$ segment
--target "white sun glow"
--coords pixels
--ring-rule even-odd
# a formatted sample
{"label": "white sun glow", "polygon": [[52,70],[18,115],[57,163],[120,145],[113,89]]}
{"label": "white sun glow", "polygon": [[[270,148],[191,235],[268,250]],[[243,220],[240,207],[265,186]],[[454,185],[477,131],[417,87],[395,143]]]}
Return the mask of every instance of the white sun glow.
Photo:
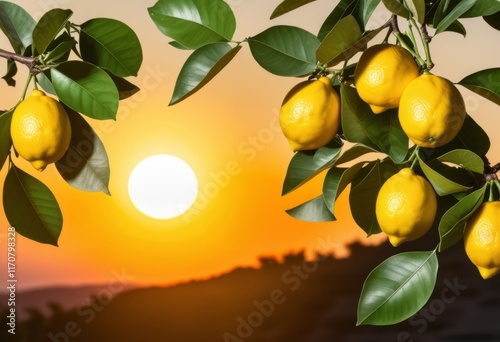
{"label": "white sun glow", "polygon": [[198,190],[198,184],[196,176],[193,170],[186,162],[179,158],[171,155],[155,155],[147,158],[138,163],[129,177],[128,188],[130,198],[135,207],[141,212],[149,217],[162,220],[176,217],[187,211],[195,201]]}

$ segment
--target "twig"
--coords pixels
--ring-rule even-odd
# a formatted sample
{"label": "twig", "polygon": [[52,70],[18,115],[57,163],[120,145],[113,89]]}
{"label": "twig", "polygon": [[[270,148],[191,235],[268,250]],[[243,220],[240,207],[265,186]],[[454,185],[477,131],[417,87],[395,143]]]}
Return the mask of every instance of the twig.
{"label": "twig", "polygon": [[29,68],[31,74],[35,75],[39,73],[40,71],[36,68],[37,62],[38,64],[37,58],[33,57],[27,57],[1,49],[0,50],[0,57],[17,62],[18,62],[25,65]]}

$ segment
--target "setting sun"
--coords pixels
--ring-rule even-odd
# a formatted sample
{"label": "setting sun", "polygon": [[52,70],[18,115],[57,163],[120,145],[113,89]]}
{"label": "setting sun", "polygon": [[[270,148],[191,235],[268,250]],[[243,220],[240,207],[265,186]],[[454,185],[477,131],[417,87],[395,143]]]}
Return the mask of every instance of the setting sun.
{"label": "setting sun", "polygon": [[154,155],[143,160],[134,168],[130,176],[128,184],[128,189],[130,198],[135,207],[144,214],[152,218],[159,219],[169,219],[180,215],[189,209],[196,199],[198,185],[196,176],[190,166],[181,159],[170,155]]}

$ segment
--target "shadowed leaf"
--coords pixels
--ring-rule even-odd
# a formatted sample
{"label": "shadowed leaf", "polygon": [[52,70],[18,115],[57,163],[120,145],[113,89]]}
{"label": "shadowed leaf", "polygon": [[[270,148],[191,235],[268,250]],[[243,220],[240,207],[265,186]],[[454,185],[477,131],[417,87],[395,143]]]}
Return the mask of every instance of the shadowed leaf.
{"label": "shadowed leaf", "polygon": [[13,164],[7,175],[4,186],[3,199],[5,213],[10,224],[16,228],[16,232],[28,238],[41,243],[56,245],[62,228],[62,214],[58,204],[54,196],[48,187],[35,178],[21,170]]}

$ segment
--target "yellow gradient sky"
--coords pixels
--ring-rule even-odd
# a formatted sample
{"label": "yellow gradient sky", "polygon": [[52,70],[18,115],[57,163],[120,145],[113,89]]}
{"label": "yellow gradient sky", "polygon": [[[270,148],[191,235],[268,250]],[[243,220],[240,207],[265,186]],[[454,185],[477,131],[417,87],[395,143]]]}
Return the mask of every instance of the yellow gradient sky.
{"label": "yellow gradient sky", "polygon": [[[284,198],[280,196],[283,179],[292,153],[278,128],[277,115],[283,96],[299,80],[274,76],[261,69],[252,58],[246,45],[232,63],[203,90],[178,105],[167,107],[177,75],[189,53],[172,48],[150,19],[146,9],[154,4],[155,0],[129,1],[24,0],[15,2],[23,7],[37,19],[47,10],[58,6],[74,10],[73,22],[80,23],[95,17],[108,17],[124,21],[136,31],[143,46],[144,61],[138,78],[130,80],[142,89],[137,95],[121,103],[117,122],[89,121],[105,144],[111,165],[110,197],[100,193],[87,193],[74,189],[62,180],[52,165],[39,175],[27,164],[17,160],[16,164],[45,182],[53,191],[63,211],[64,225],[58,248],[33,242],[22,237],[18,237],[17,248],[19,287],[29,288],[57,284],[80,284],[108,282],[114,271],[124,271],[139,284],[168,284],[187,279],[205,277],[227,271],[238,265],[255,265],[259,255],[282,255],[287,252],[306,249],[310,255],[314,251],[337,250],[338,255],[347,255],[343,245],[358,240],[367,243],[379,243],[384,237],[365,238],[365,233],[355,226],[349,213],[345,193],[337,209],[338,222],[316,224],[301,222],[289,217],[284,210],[319,194],[320,180]],[[154,220],[143,215],[133,207],[127,193],[128,176],[137,163],[148,156],[160,153],[172,154],[185,160],[194,170],[199,180],[199,195],[192,209],[181,217],[164,221]],[[456,34],[446,33],[433,41],[434,72],[455,81],[475,71],[498,66],[499,46],[490,42],[497,41],[500,34],[479,21],[466,21],[466,26],[470,31],[466,39]],[[269,22],[269,15],[281,0],[228,0],[236,15],[238,24],[235,40],[257,34],[272,25],[283,24],[297,25],[316,33],[324,19],[337,1],[320,0],[305,7],[303,12],[289,15]],[[489,158],[498,160],[500,142],[496,130],[500,117],[496,106],[469,92],[463,91],[469,112],[490,134],[493,148]],[[7,108],[13,105],[19,97],[26,73],[20,65],[17,88],[8,90],[6,84],[0,84],[0,107]],[[6,253],[5,240],[8,223],[2,211],[0,217],[0,253]],[[379,12],[370,25],[374,27],[388,19],[386,12]],[[1,37],[0,46],[8,49],[7,40]],[[0,72],[4,73],[5,63],[0,63]],[[6,169],[0,175],[3,183]]]}

